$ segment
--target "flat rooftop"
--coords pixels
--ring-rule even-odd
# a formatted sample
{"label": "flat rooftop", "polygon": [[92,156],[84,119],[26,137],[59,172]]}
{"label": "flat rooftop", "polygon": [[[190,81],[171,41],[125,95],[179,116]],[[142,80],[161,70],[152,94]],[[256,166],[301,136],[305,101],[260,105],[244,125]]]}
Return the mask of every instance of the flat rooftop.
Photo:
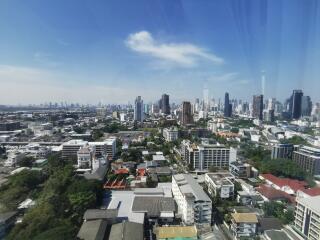
{"label": "flat rooftop", "polygon": [[315,197],[301,198],[297,198],[297,202],[302,204],[303,205],[304,205],[309,208],[313,211],[319,214],[320,214],[320,196],[313,196]]}
{"label": "flat rooftop", "polygon": [[187,194],[193,194],[195,198],[196,201],[206,201],[211,202],[211,200],[201,187],[193,177],[192,175],[188,174],[178,174],[173,176],[178,184],[180,189],[182,193]]}

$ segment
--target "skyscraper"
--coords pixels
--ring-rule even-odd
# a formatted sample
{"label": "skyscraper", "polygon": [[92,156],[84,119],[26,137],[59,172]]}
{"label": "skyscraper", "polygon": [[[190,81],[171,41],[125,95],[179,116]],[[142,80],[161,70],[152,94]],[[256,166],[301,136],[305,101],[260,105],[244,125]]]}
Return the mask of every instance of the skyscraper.
{"label": "skyscraper", "polygon": [[302,116],[311,116],[312,108],[312,102],[310,96],[303,96],[302,99],[302,108],[301,112]]}
{"label": "skyscraper", "polygon": [[231,117],[232,113],[232,104],[230,104],[229,95],[228,91],[227,93],[226,91],[225,96],[224,111],[224,116],[227,117]]}
{"label": "skyscraper", "polygon": [[253,96],[252,111],[252,116],[259,119],[259,120],[263,120],[263,95],[255,95]]}
{"label": "skyscraper", "polygon": [[191,104],[192,103],[184,101],[182,104],[181,122],[183,125],[190,124],[192,123],[191,105]]}
{"label": "skyscraper", "polygon": [[163,114],[170,114],[170,106],[169,99],[169,95],[165,94],[163,94],[161,100],[161,110]]}
{"label": "skyscraper", "polygon": [[134,112],[134,121],[141,122],[143,122],[144,118],[143,100],[142,100],[141,96],[139,96],[135,99]]}
{"label": "skyscraper", "polygon": [[299,119],[301,116],[302,104],[302,100],[303,94],[302,90],[293,90],[292,97],[291,95],[289,106],[289,112],[292,119]]}

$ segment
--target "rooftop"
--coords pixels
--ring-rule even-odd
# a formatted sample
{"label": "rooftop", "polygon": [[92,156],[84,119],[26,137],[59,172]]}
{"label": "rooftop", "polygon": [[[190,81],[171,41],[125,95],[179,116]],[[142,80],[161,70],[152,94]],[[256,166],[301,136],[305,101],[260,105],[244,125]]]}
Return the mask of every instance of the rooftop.
{"label": "rooftop", "polygon": [[175,179],[180,188],[181,192],[185,194],[192,194],[195,198],[196,201],[206,201],[211,202],[211,200],[201,187],[193,177],[192,175],[188,174],[178,174],[173,176]]}
{"label": "rooftop", "polygon": [[118,215],[118,210],[116,209],[88,209],[84,214],[83,219],[88,220],[105,219],[112,219],[117,217]]}
{"label": "rooftop", "polygon": [[134,201],[132,207],[132,211],[135,212],[145,212],[150,216],[159,217],[162,211],[163,212],[174,212],[175,210],[175,203],[173,199],[174,198],[156,197],[146,197],[138,196],[134,198]]}
{"label": "rooftop", "polygon": [[288,178],[280,178],[275,176],[271,174],[262,174],[259,176],[261,176],[265,179],[271,182],[280,187],[288,186],[293,190],[296,192],[297,190],[306,189],[304,188],[308,185],[307,182],[303,181],[296,180]]}
{"label": "rooftop", "polygon": [[180,238],[178,239],[185,238],[196,238],[197,236],[197,231],[195,226],[169,226],[167,227],[157,227],[155,231],[157,236],[157,239],[169,239]]}
{"label": "rooftop", "polygon": [[285,232],[278,230],[269,230],[265,231],[265,235],[270,239],[273,240],[291,240]]}
{"label": "rooftop", "polygon": [[105,238],[105,234],[107,226],[107,222],[103,220],[99,219],[100,220],[84,221],[78,233],[77,237],[81,239],[90,240],[104,240]]}
{"label": "rooftop", "polygon": [[301,189],[300,191],[310,196],[316,196],[320,195],[320,188],[316,187],[312,188],[306,189]]}
{"label": "rooftop", "polygon": [[317,213],[320,214],[320,196],[314,196],[316,197],[301,198],[297,198],[297,202],[302,203],[300,204],[304,205],[312,210]]}
{"label": "rooftop", "polygon": [[236,223],[258,223],[258,221],[257,217],[255,213],[232,213],[231,215],[233,219],[234,219]]}
{"label": "rooftop", "polygon": [[111,230],[109,237],[109,240],[139,240],[143,239],[143,224],[136,223],[130,222],[123,222],[121,223],[120,223],[112,225]]}

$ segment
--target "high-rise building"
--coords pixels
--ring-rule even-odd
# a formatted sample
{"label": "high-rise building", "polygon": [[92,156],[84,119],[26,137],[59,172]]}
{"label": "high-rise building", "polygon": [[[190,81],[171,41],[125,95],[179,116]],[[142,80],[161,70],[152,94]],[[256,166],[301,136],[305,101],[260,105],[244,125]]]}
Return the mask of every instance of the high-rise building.
{"label": "high-rise building", "polygon": [[267,109],[270,110],[274,110],[275,109],[276,99],[274,98],[269,98],[267,104]]}
{"label": "high-rise building", "polygon": [[229,95],[228,91],[227,93],[226,91],[225,96],[224,111],[224,116],[227,117],[231,117],[232,113],[232,104],[230,104]]}
{"label": "high-rise building", "polygon": [[302,107],[301,112],[302,116],[311,116],[312,108],[312,102],[310,96],[303,96],[302,99],[302,104],[301,109]]}
{"label": "high-rise building", "polygon": [[161,110],[163,114],[168,114],[166,115],[170,114],[170,108],[169,99],[169,95],[165,94],[163,94],[161,100]]}
{"label": "high-rise building", "polygon": [[182,219],[185,224],[190,225],[196,223],[200,224],[207,223],[211,224],[212,210],[212,202],[208,195],[204,191],[203,189],[193,177],[191,174],[177,174],[172,176],[172,190],[173,196],[178,206],[178,212],[181,216]]}
{"label": "high-rise building", "polygon": [[141,97],[142,96],[138,96],[135,100],[134,113],[134,121],[141,122],[143,122],[144,118],[144,108],[143,101]]}
{"label": "high-rise building", "polygon": [[301,169],[313,175],[319,175],[320,173],[320,149],[312,147],[304,146],[298,150],[293,152],[293,161],[298,164]]}
{"label": "high-rise building", "polygon": [[236,157],[237,153],[236,149],[232,148],[228,148],[222,145],[204,144],[196,145],[189,142],[185,142],[183,147],[184,151],[184,158],[187,163],[193,168],[200,171],[207,170],[211,167],[221,168],[220,169],[228,167],[230,162],[236,161]]}
{"label": "high-rise building", "polygon": [[295,210],[295,216],[294,225],[295,229],[299,231],[305,238],[303,239],[312,240],[316,240],[320,239],[320,204],[319,206],[320,200],[320,196],[312,196],[314,197],[300,198],[296,198],[296,202],[297,202]]}
{"label": "high-rise building", "polygon": [[181,122],[184,125],[191,124],[193,122],[192,119],[191,103],[186,101],[185,100],[182,104]]}
{"label": "high-rise building", "polygon": [[294,150],[294,148],[293,144],[278,144],[272,147],[271,156],[272,159],[282,158],[283,159],[290,159],[292,158],[292,154]]}
{"label": "high-rise building", "polygon": [[289,112],[292,119],[299,119],[301,116],[302,104],[302,100],[303,94],[302,90],[293,90],[292,96],[291,96],[289,104]]}
{"label": "high-rise building", "polygon": [[255,95],[253,96],[252,111],[252,116],[259,119],[259,120],[263,120],[263,95]]}

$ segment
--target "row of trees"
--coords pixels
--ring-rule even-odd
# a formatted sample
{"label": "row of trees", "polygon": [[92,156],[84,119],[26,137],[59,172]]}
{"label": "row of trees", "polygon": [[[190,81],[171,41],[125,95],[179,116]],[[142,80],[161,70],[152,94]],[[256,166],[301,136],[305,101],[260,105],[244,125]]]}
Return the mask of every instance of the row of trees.
{"label": "row of trees", "polygon": [[311,187],[315,185],[315,184],[311,175],[303,171],[295,162],[290,159],[271,159],[271,155],[269,150],[265,150],[262,146],[257,147],[253,147],[248,145],[242,147],[244,149],[243,153],[246,158],[250,159],[251,163],[262,173],[271,173],[276,176],[281,177],[286,177],[301,180],[306,180]]}
{"label": "row of trees", "polygon": [[[0,195],[9,195],[11,200],[15,203],[19,202],[27,196],[29,196],[36,200],[36,206],[27,211],[21,223],[18,223],[11,231],[7,239],[22,239],[74,239],[82,222],[82,217],[86,209],[93,208],[99,203],[102,193],[101,187],[99,182],[92,180],[87,180],[74,174],[74,168],[69,164],[63,162],[59,156],[55,155],[48,158],[48,167],[42,172],[25,170],[18,174],[11,176],[8,189],[15,189],[13,193],[7,192],[9,191],[1,188]],[[14,210],[15,204],[9,204],[8,200],[5,200],[7,206]],[[21,198],[21,190],[23,190],[24,196]]]}

